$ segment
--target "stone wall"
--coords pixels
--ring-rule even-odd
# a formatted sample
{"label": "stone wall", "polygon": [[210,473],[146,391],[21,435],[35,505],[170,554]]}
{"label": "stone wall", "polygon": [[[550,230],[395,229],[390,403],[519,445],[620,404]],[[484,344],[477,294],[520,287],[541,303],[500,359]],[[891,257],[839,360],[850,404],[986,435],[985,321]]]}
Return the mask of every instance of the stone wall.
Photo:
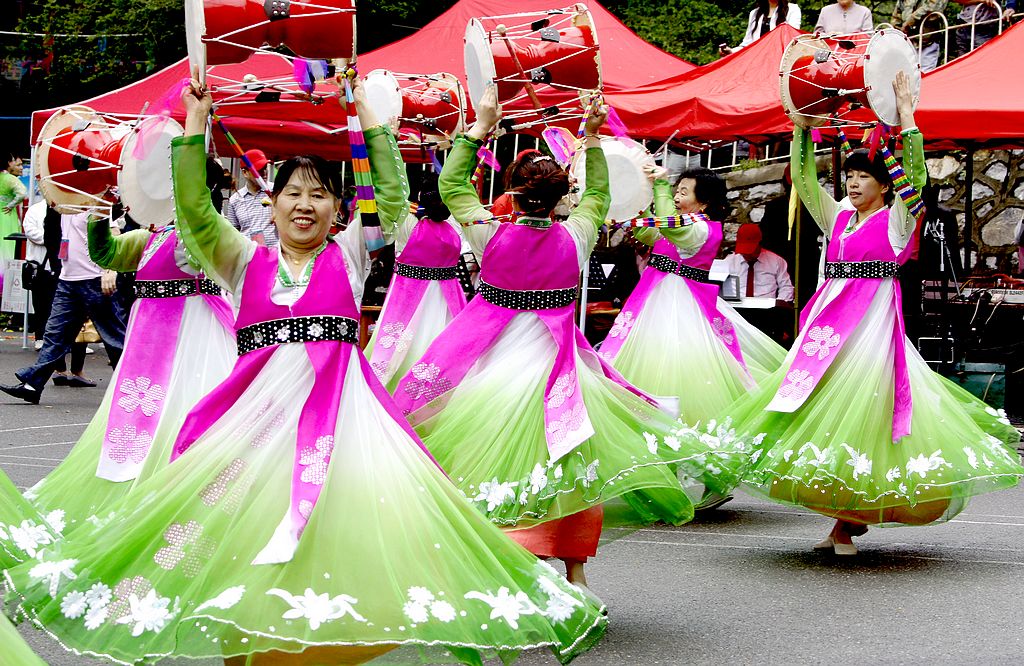
{"label": "stone wall", "polygon": [[[1024,215],[1024,151],[998,151],[980,150],[975,153],[975,179],[973,189],[975,215],[973,237],[978,253],[976,261],[980,269],[1013,274],[1018,270],[1014,230]],[[786,195],[782,183],[785,167],[783,163],[727,173],[729,199],[733,209],[725,228],[726,240],[722,251],[731,250],[739,224],[749,222],[760,223],[763,217],[766,202]],[[932,182],[939,186],[939,202],[957,213],[960,228],[963,233],[966,186],[965,152],[929,156],[928,165]],[[818,159],[819,173],[826,188],[831,190],[831,158],[824,156]]]}

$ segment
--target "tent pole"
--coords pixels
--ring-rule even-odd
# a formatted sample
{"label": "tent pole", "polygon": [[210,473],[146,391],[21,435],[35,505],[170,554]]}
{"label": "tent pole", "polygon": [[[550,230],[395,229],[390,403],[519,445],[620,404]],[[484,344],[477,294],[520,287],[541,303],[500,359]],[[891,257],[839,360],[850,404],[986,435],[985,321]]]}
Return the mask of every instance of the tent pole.
{"label": "tent pole", "polygon": [[969,275],[974,269],[973,255],[974,244],[973,239],[974,213],[973,208],[974,160],[974,148],[968,148],[966,156],[965,205],[964,241],[963,245],[964,253],[964,270]]}

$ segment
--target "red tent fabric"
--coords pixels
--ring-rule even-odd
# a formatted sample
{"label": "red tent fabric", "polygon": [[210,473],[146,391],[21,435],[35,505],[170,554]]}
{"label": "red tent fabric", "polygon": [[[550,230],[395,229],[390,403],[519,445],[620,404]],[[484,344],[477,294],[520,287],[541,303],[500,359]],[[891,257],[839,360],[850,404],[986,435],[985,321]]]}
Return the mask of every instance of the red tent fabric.
{"label": "red tent fabric", "polygon": [[641,123],[652,136],[668,137],[674,133],[677,140],[697,142],[744,139],[756,142],[791,133],[793,125],[783,111],[780,95],[779,68],[783,52],[790,41],[802,32],[784,23],[745,48],[731,55],[687,73],[639,88],[625,95],[611,94],[609,98],[629,128]]}
{"label": "red tent fabric", "polygon": [[1024,148],[1024,69],[1019,66],[1024,50],[1024,24],[1018,24],[973,52],[923,76],[920,102],[915,114],[915,119],[930,148],[947,149],[967,147]]}

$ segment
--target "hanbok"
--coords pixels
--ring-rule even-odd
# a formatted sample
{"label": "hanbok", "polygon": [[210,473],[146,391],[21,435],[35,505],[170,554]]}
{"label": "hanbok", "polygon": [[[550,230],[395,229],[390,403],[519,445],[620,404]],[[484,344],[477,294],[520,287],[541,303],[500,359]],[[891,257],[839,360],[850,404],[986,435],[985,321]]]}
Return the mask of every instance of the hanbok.
{"label": "hanbok", "polygon": [[[654,395],[677,397],[682,421],[694,426],[725,417],[727,407],[777,369],[785,356],[785,350],[752,325],[718,296],[717,284],[709,282],[708,273],[723,241],[722,223],[710,220],[701,220],[680,229],[641,229],[634,233],[640,240],[653,244],[653,252],[636,288],[623,306],[600,349],[600,355],[634,385]],[[675,214],[671,190],[665,181],[656,181],[656,215]]]}
{"label": "hanbok", "polygon": [[[951,518],[962,510],[970,496],[1014,486],[1024,474],[1015,448],[1021,437],[1003,415],[931,370],[904,334],[897,269],[905,260],[915,221],[900,198],[858,225],[850,202],[834,202],[817,182],[810,135],[798,127],[794,132],[793,179],[809,211],[831,240],[827,250],[826,280],[801,314],[801,331],[781,368],[756,391],[731,407],[737,430],[757,446],[746,482],[754,490],[774,500],[801,505],[832,517],[867,524],[926,524]],[[922,134],[914,129],[903,132],[906,171],[919,189],[925,180]]]}
{"label": "hanbok", "polygon": [[2,649],[2,663],[6,666],[46,666],[45,662],[34,653],[7,618],[0,613],[0,649]]}
{"label": "hanbok", "polygon": [[403,226],[397,230],[396,247],[398,254],[393,275],[375,330],[365,351],[378,378],[393,393],[399,381],[419,359],[436,337],[466,305],[466,299],[458,278],[457,269],[461,255],[462,239],[450,222],[409,216]]}
{"label": "hanbok", "polygon": [[138,296],[131,313],[123,354],[97,412],[66,459],[25,494],[42,512],[63,511],[69,532],[89,517],[101,516],[109,505],[130,491],[135,480],[150,475],[170,462],[172,444],[186,416],[198,400],[227,376],[236,356],[232,308],[219,287],[189,264],[174,228],[152,234],[142,229],[114,238],[103,222],[90,224],[90,255],[104,267],[125,271],[137,270],[136,291]]}
{"label": "hanbok", "polygon": [[[357,304],[369,265],[359,221],[323,245],[300,280],[285,282],[281,257],[234,232],[202,194],[205,157],[201,135],[176,139],[173,147],[176,196],[184,239],[211,277],[240,297],[236,326],[240,356],[230,376],[193,409],[175,443],[175,461],[143,482],[98,526],[81,527],[34,562],[6,572],[22,611],[74,652],[132,662],[172,656],[225,658],[267,651],[281,653],[314,652],[323,663],[359,663],[391,650],[398,663],[452,661],[473,664],[528,648],[550,647],[563,662],[591,646],[606,629],[602,608],[487,522],[446,478],[417,439],[357,347]],[[388,169],[399,150],[389,132],[382,128],[366,130],[382,227],[392,229],[406,198],[397,169]]]}
{"label": "hanbok", "polygon": [[[18,213],[17,206],[26,196],[26,189],[22,181],[9,172],[5,170],[0,173],[0,286],[3,282],[2,268],[6,266],[6,262],[15,258],[16,243],[12,240],[4,240],[8,235],[21,232],[22,228]],[[5,212],[3,208],[9,205],[13,207],[9,212]]]}
{"label": "hanbok", "polygon": [[35,557],[40,551],[57,540],[65,527],[63,511],[57,510],[45,516],[39,513],[33,505],[26,500],[18,489],[4,473],[0,470],[0,569],[5,569]]}

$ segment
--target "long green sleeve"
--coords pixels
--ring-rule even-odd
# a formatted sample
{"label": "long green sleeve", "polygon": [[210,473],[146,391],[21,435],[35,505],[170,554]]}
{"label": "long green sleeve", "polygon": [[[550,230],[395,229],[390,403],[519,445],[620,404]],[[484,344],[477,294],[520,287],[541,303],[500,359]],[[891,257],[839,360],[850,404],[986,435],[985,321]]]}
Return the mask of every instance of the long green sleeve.
{"label": "long green sleeve", "polygon": [[103,268],[123,272],[131,272],[137,270],[143,253],[152,234],[148,230],[138,229],[116,236],[111,233],[108,219],[91,219],[88,224],[88,239],[89,255],[93,262]]}
{"label": "long green sleeve", "polygon": [[471,176],[476,167],[476,153],[482,143],[460,135],[456,140],[446,160],[439,178],[439,192],[442,199],[451,212],[455,220],[464,225],[471,224],[475,221],[489,219],[493,216],[482,204],[471,182]]}
{"label": "long green sleeve", "polygon": [[206,274],[231,291],[235,291],[249,256],[252,242],[246,238],[216,211],[212,203],[209,190],[206,186],[206,156],[203,135],[193,135],[172,139],[172,169],[176,211],[179,234],[187,250],[200,265]]}
{"label": "long green sleeve", "polygon": [[386,126],[376,126],[364,130],[364,138],[366,142],[379,219],[384,237],[392,240],[400,224],[405,222],[409,210],[408,205],[410,189],[404,163],[395,138]]}
{"label": "long green sleeve", "polygon": [[[639,228],[634,231],[634,236],[644,244],[653,246],[661,238],[665,238],[686,254],[699,250],[707,238],[706,229],[702,226],[688,225],[683,227],[669,228]],[[656,179],[653,185],[654,194],[653,205],[655,216],[660,217],[678,215],[675,205],[673,188],[669,182],[663,179]]]}
{"label": "long green sleeve", "polygon": [[839,210],[839,203],[829,195],[819,183],[811,134],[799,126],[795,125],[791,153],[791,173],[793,184],[801,200],[819,227],[827,233],[831,233],[832,225]]}
{"label": "long green sleeve", "polygon": [[[914,128],[902,132],[903,146],[902,163],[904,171],[916,190],[920,193],[927,182],[927,167],[924,154],[924,143],[923,136],[918,129]],[[890,217],[892,223],[899,226],[898,232],[900,236],[908,239],[913,232],[916,225],[916,220],[910,213],[901,197],[897,193],[892,206],[893,213]]]}

